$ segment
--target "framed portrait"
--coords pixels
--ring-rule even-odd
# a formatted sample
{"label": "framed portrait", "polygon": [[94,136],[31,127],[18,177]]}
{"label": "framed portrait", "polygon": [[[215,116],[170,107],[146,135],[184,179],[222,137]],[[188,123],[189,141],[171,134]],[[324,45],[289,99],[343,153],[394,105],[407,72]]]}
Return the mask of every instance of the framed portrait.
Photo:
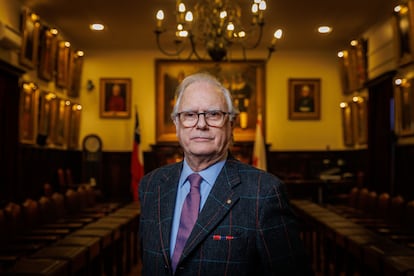
{"label": "framed portrait", "polygon": [[340,104],[341,110],[342,121],[343,137],[343,142],[345,146],[350,147],[355,145],[354,133],[355,129],[354,130],[353,109],[353,102],[343,102]]}
{"label": "framed portrait", "polygon": [[54,143],[51,139],[51,134],[53,125],[56,119],[56,113],[57,105],[56,94],[51,92],[45,91],[41,91],[39,94],[39,102],[38,109],[39,107],[38,116],[38,126],[37,139],[36,141],[38,145],[43,146]]}
{"label": "framed portrait", "polygon": [[198,72],[208,72],[217,77],[230,92],[232,95],[235,107],[239,110],[239,113],[233,133],[235,142],[245,142],[254,141],[257,116],[260,111],[262,115],[263,126],[265,126],[265,101],[264,97],[265,91],[265,61],[261,60],[219,62],[209,61],[190,61],[168,60],[159,59],[155,61],[156,75],[156,108],[157,112],[156,133],[156,138],[157,142],[177,142],[175,127],[171,118],[172,109],[175,103],[175,91],[180,82],[188,75]]}
{"label": "framed portrait", "polygon": [[40,37],[39,55],[38,72],[38,77],[44,80],[49,81],[53,80],[56,67],[57,38],[57,35],[53,32],[52,32],[50,28],[46,26],[42,26]]}
{"label": "framed portrait", "polygon": [[394,13],[394,22],[396,38],[397,54],[397,61],[400,66],[408,64],[414,62],[414,39],[412,31],[414,24],[414,0],[409,0],[399,5],[400,9]]}
{"label": "framed portrait", "polygon": [[34,144],[36,143],[37,125],[38,103],[39,91],[38,86],[33,83],[29,82],[25,82],[22,84],[20,102],[19,118],[20,122],[19,125],[20,141],[21,143]]}
{"label": "framed portrait", "polygon": [[289,120],[320,120],[320,93],[321,95],[320,87],[321,83],[320,79],[316,78],[298,79],[292,78],[288,80],[288,116]]}
{"label": "framed portrait", "polygon": [[367,144],[367,137],[368,123],[367,112],[368,114],[367,107],[367,98],[360,96],[354,96],[352,100],[352,109],[354,125],[355,131],[354,129],[355,137],[355,143],[360,144],[358,145],[363,145]]}
{"label": "framed portrait", "polygon": [[21,64],[28,68],[33,69],[35,68],[37,64],[39,43],[40,25],[39,18],[36,14],[31,12],[27,9],[24,9],[21,18],[22,45],[20,51],[19,60],[20,64]]}
{"label": "framed portrait", "polygon": [[67,113],[68,117],[68,129],[69,127],[68,134],[68,148],[71,149],[78,149],[79,145],[80,124],[81,122],[82,107],[81,105],[76,103],[71,103],[73,104],[69,105],[70,111],[71,112]]}
{"label": "framed portrait", "polygon": [[67,147],[68,125],[68,119],[69,119],[68,115],[71,109],[70,101],[64,98],[56,97],[51,104],[51,112],[52,110],[51,123],[52,127],[49,133],[50,137],[48,140],[50,144],[61,147]]}
{"label": "framed portrait", "polygon": [[81,81],[81,77],[83,69],[83,55],[81,55],[81,52],[77,51],[71,51],[70,55],[69,74],[69,85],[68,89],[67,94],[69,97],[78,98],[80,93]]}
{"label": "framed portrait", "polygon": [[131,90],[132,82],[130,78],[100,78],[100,117],[105,118],[130,118],[131,112]]}
{"label": "framed portrait", "polygon": [[394,82],[394,93],[395,127],[395,133],[399,136],[414,136],[414,76],[410,75],[405,76],[397,78]]}
{"label": "framed portrait", "polygon": [[61,88],[68,88],[69,82],[69,71],[70,53],[71,49],[70,48],[70,43],[66,41],[60,40],[59,42],[58,40],[57,55],[56,80],[56,85]]}
{"label": "framed portrait", "polygon": [[364,39],[357,39],[359,40],[354,40],[352,45],[347,49],[342,51],[342,56],[339,61],[340,63],[341,78],[342,84],[342,91],[344,95],[350,95],[359,90],[363,88],[368,78],[367,67],[367,41]]}

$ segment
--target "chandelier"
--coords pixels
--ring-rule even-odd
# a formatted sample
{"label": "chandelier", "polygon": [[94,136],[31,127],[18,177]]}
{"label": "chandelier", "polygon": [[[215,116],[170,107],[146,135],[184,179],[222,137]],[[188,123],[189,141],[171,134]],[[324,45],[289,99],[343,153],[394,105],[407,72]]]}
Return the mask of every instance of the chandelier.
{"label": "chandelier", "polygon": [[[173,30],[169,30],[164,27],[164,10],[159,10],[156,15],[156,26],[155,33],[157,46],[162,53],[168,56],[182,57],[187,55],[187,59],[193,59],[204,60],[207,54],[214,61],[218,61],[229,60],[229,52],[234,47],[238,47],[241,52],[244,59],[247,60],[246,51],[254,49],[260,45],[263,33],[264,21],[264,15],[266,8],[266,1],[262,0],[253,0],[251,7],[251,17],[248,19],[242,17],[242,10],[236,1],[226,0],[202,0],[196,1],[193,11],[187,10],[183,0],[176,0],[176,9],[175,13],[176,21],[176,28]],[[268,47],[268,54],[267,59],[269,59],[275,50],[276,42],[282,35],[282,30],[275,31],[274,36]]]}

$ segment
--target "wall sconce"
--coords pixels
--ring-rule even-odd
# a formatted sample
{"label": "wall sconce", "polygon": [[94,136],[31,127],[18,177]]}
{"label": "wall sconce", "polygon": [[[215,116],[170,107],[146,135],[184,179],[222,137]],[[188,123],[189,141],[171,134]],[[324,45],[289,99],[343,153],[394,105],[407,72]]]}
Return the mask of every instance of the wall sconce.
{"label": "wall sconce", "polygon": [[87,87],[86,87],[89,92],[94,90],[95,86],[93,82],[91,81],[93,80],[87,80]]}

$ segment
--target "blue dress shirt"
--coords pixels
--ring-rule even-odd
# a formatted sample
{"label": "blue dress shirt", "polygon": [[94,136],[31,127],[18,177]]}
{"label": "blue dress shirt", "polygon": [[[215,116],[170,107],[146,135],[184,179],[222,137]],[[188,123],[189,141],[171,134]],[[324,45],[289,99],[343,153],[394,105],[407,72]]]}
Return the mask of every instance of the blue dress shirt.
{"label": "blue dress shirt", "polygon": [[[190,184],[187,178],[190,174],[194,173],[188,165],[184,158],[183,168],[178,185],[178,188],[174,213],[171,233],[170,242],[170,258],[174,251],[176,241],[176,237],[178,232],[182,207],[185,199],[190,190]],[[200,211],[201,211],[214,184],[218,175],[222,169],[225,163],[225,160],[217,163],[198,173],[202,176],[203,179],[201,183],[200,192],[201,196],[200,205]]]}

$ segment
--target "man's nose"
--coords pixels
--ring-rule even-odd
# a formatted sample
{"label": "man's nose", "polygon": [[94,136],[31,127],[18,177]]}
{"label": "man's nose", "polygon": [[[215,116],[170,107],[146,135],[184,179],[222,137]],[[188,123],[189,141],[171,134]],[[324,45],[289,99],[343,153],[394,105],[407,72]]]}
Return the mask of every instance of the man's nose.
{"label": "man's nose", "polygon": [[205,114],[201,113],[202,114],[198,114],[198,116],[197,127],[202,128],[206,127],[208,125],[205,118]]}

